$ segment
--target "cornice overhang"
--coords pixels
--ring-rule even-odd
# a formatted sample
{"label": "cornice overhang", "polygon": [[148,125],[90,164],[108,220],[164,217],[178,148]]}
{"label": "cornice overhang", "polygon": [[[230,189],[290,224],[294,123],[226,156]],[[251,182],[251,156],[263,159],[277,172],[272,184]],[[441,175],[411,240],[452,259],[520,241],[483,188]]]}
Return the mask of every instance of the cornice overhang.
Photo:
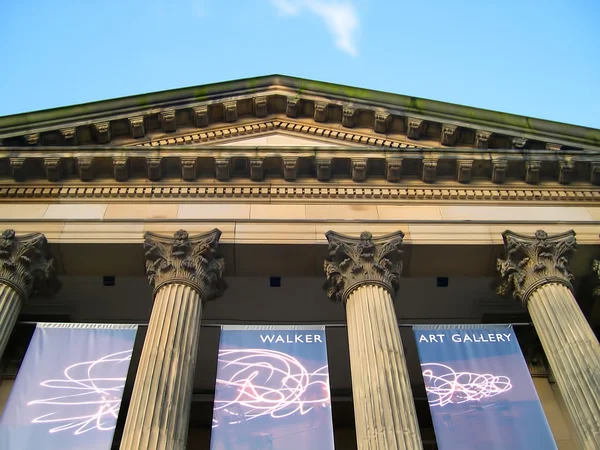
{"label": "cornice overhang", "polygon": [[482,149],[492,148],[545,149],[558,152],[571,149],[600,150],[600,130],[423,99],[277,75],[268,76],[154,93],[68,107],[10,116],[0,118],[0,138],[6,146],[117,144],[121,145],[161,134],[177,133],[184,129],[201,129],[217,123],[236,123],[250,118],[283,117],[306,120],[315,124],[333,124],[343,129],[366,128],[381,136],[396,134],[410,141],[432,141],[444,146],[464,146]]}
{"label": "cornice overhang", "polygon": [[400,144],[386,148],[361,145],[345,147],[254,147],[190,144],[186,145],[146,146],[137,147],[125,146],[29,147],[0,147],[0,183],[29,183],[45,180],[51,183],[70,181],[92,182],[145,180],[155,182],[179,180],[183,182],[249,180],[257,182],[281,179],[289,182],[315,180],[319,182],[340,181],[365,182],[384,181],[391,185],[407,182],[424,186],[442,182],[454,183],[457,187],[470,184],[485,185],[510,185],[517,183],[558,187],[570,184],[580,187],[600,185],[600,151],[571,151],[496,149],[481,150],[470,148],[416,148]]}

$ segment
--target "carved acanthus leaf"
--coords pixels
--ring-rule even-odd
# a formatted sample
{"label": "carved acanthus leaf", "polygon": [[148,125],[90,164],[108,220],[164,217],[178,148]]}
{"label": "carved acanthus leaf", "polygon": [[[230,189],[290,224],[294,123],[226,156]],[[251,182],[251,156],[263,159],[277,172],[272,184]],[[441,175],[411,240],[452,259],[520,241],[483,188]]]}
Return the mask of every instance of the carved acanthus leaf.
{"label": "carved acanthus leaf", "polygon": [[17,291],[24,301],[35,294],[50,295],[57,291],[60,287],[54,268],[53,258],[49,256],[48,244],[45,235],[38,233],[29,234],[17,237],[14,230],[4,230],[0,238],[0,282],[7,284]]}
{"label": "carved acanthus leaf", "polygon": [[399,280],[403,265],[401,258],[402,252],[400,248],[404,235],[401,231],[375,239],[370,232],[364,232],[357,238],[346,236],[330,231],[326,235],[329,242],[329,255],[324,264],[324,268],[327,279],[324,287],[329,298],[335,301],[345,302],[350,294],[361,285],[369,284],[382,286],[394,296],[399,286]]}
{"label": "carved acanthus leaf", "polygon": [[569,257],[576,247],[575,231],[571,231],[557,235],[549,236],[542,230],[538,230],[534,237],[519,235],[510,231],[505,231],[503,235],[506,259],[498,259],[497,268],[501,275],[502,282],[496,291],[501,295],[507,295],[512,294],[514,298],[521,301],[526,305],[529,297],[537,288],[547,283],[560,283],[572,289],[571,283],[573,276],[569,268]]}
{"label": "carved acanthus leaf", "polygon": [[155,293],[165,284],[178,283],[188,285],[199,292],[203,300],[208,300],[219,297],[224,291],[227,286],[223,278],[224,268],[224,260],[218,253],[218,243],[221,233],[217,228],[204,235],[191,236],[184,230],[177,231],[172,238],[151,233],[146,233],[144,245],[146,264],[146,271],[150,285],[154,287]]}

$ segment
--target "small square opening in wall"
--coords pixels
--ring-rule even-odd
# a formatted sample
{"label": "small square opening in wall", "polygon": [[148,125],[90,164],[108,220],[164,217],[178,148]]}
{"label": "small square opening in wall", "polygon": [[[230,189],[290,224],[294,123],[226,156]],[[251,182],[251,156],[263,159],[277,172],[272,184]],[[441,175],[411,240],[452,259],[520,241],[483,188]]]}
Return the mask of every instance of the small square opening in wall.
{"label": "small square opening in wall", "polygon": [[270,287],[281,287],[281,277],[270,277]]}
{"label": "small square opening in wall", "polygon": [[115,286],[116,281],[116,277],[114,276],[103,276],[103,286]]}
{"label": "small square opening in wall", "polygon": [[437,277],[436,281],[437,287],[448,287],[449,283],[449,278],[447,277]]}

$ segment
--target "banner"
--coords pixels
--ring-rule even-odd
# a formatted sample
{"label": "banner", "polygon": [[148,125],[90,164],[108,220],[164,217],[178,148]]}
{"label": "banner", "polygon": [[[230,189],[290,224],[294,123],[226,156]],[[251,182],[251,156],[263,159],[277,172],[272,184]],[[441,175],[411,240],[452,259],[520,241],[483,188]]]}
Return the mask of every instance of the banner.
{"label": "banner", "polygon": [[225,326],[221,329],[214,405],[211,450],[250,449],[273,450],[333,450],[334,446],[325,331],[324,326],[249,326],[241,327]]}
{"label": "banner", "polygon": [[66,449],[97,450],[109,450],[111,446],[137,329],[136,325],[58,324],[47,323],[37,325],[0,421],[0,448],[26,450],[62,450]]}
{"label": "banner", "polygon": [[444,450],[486,449],[509,450],[541,449],[548,450],[557,448],[515,335],[512,326],[459,325],[451,326],[440,325],[436,326],[417,326],[413,328],[417,344],[428,399],[439,449]]}

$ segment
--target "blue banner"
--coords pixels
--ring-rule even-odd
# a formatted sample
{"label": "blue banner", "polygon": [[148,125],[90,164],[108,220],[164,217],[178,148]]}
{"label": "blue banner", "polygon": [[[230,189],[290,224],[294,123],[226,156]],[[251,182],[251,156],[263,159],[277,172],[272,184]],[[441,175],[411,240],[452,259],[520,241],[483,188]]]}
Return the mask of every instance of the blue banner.
{"label": "blue banner", "polygon": [[93,450],[109,450],[111,446],[137,329],[136,325],[54,324],[38,324],[36,328],[0,421],[0,449],[37,450],[59,450],[70,449]]}
{"label": "blue banner", "polygon": [[417,326],[413,328],[417,344],[428,399],[439,450],[506,450],[519,450],[532,449],[549,450],[557,448],[512,326],[459,325],[449,326],[440,325],[436,326]]}
{"label": "blue banner", "polygon": [[264,326],[226,327],[221,330],[218,361],[211,442],[211,450],[250,449],[273,450],[333,450],[334,446],[325,331],[324,326]]}

